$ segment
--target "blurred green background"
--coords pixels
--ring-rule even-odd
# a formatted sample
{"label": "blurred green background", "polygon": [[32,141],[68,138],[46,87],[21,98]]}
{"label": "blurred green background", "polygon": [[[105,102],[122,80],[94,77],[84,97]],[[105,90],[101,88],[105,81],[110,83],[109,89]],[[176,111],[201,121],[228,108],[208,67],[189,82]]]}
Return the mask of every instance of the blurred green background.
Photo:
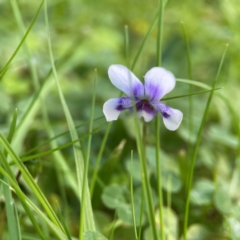
{"label": "blurred green background", "polygon": [[[240,94],[239,86],[240,66],[240,32],[239,28],[240,4],[238,0],[211,0],[186,1],[168,0],[164,16],[162,66],[174,73],[177,78],[189,79],[186,46],[181,24],[182,21],[188,34],[192,61],[193,79],[211,85],[216,76],[221,57],[227,42],[229,46],[217,87],[223,87],[219,92],[227,99],[228,105],[219,97],[214,97],[203,134],[194,175],[194,184],[191,196],[189,239],[232,239],[240,239],[240,222],[239,159],[240,155],[237,123],[233,119],[233,114],[239,118]],[[158,1],[128,0],[115,1],[105,0],[98,1],[60,0],[48,0],[48,11],[52,46],[61,85],[76,126],[89,120],[91,104],[94,69],[98,69],[95,117],[101,117],[103,103],[110,98],[119,96],[119,92],[108,79],[107,70],[111,64],[126,64],[124,40],[124,25],[129,27],[129,57],[132,62],[146,33],[150,27],[157,12]],[[118,121],[113,123],[104,153],[99,174],[100,179],[96,186],[93,196],[93,206],[99,231],[108,237],[113,223],[114,211],[118,207],[117,226],[113,239],[134,239],[134,234],[129,209],[130,205],[129,188],[129,162],[131,149],[136,155],[136,147],[132,117],[128,112],[124,112]],[[182,233],[182,225],[184,216],[185,190],[189,151],[193,146],[206,103],[208,94],[193,96],[193,133],[189,135],[189,98],[184,98],[165,102],[170,106],[181,110],[184,114],[183,122],[177,132],[170,132],[161,125],[161,154],[163,162],[163,176],[164,204],[167,205],[167,193],[171,194],[171,207],[166,214],[169,218],[169,239],[177,239]],[[42,10],[25,43],[28,49],[24,45],[14,59],[0,83],[0,129],[4,134],[8,134],[9,124],[15,108],[19,110],[19,120],[25,111],[37,90],[37,85],[33,80],[30,68],[28,54],[36,70],[41,86],[51,68],[48,51],[46,29]],[[63,175],[59,178],[51,155],[26,163],[33,174],[38,178],[38,182],[52,204],[59,204],[73,235],[77,236],[79,216],[78,201]],[[0,69],[4,67],[23,37],[15,17],[13,0],[0,0]],[[21,143],[16,149],[20,155],[44,141],[48,139],[39,105],[25,129]],[[51,125],[56,135],[68,130],[55,85],[46,92],[44,98]],[[133,72],[142,80],[145,73],[156,64],[156,38],[157,32],[156,27],[150,36]],[[155,138],[154,124],[150,122],[147,139],[147,153],[153,189],[156,189],[156,172],[154,146]],[[18,4],[26,30],[29,26],[41,1],[19,0]],[[107,126],[103,118],[100,123],[105,123],[99,132],[93,135],[89,177],[90,181],[99,148]],[[138,160],[135,155],[133,172],[136,206],[139,206],[141,180]],[[34,236],[34,231],[19,204],[20,220],[23,234]],[[177,82],[176,88],[167,96],[175,96],[188,93],[189,88],[187,84]],[[72,174],[76,174],[71,147],[61,151],[72,170]],[[152,240],[146,223],[143,229],[143,239]],[[70,141],[70,136],[66,135],[58,139],[59,146]],[[50,146],[45,146],[32,153],[48,150]],[[88,131],[87,127],[78,131],[80,136]],[[3,220],[1,226],[2,231],[8,231]],[[112,205],[111,198],[117,198],[119,202]],[[198,87],[193,87],[193,91],[201,91]],[[201,236],[201,238],[191,238],[190,236]],[[5,202],[0,200],[2,207]]]}

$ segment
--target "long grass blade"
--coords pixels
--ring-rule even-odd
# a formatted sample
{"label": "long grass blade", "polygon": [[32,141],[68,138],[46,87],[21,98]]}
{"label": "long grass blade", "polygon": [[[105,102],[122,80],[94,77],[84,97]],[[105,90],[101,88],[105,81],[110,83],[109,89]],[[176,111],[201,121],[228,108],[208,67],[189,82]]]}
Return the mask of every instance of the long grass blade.
{"label": "long grass blade", "polygon": [[[20,193],[21,191],[15,178],[15,177],[12,172],[3,153],[0,150],[0,158],[1,162],[3,165],[3,167],[0,166],[0,172],[11,184],[15,186],[15,190],[18,189],[19,189]],[[25,201],[23,194],[19,194],[21,195],[18,195],[21,202],[25,211],[33,225],[41,238],[41,239],[46,240],[46,239],[35,218],[31,210],[28,205]],[[8,187],[8,183],[7,182],[5,187]]]}
{"label": "long grass blade", "polygon": [[[10,188],[8,186],[4,185],[3,186],[3,194],[4,192],[6,210],[8,227],[9,231],[9,236],[10,234],[11,239],[15,239],[17,240],[21,239],[20,225],[19,224],[17,212]],[[17,110],[15,110],[14,113],[12,121],[10,127],[9,133],[7,138],[10,143],[12,139],[15,131],[15,130],[17,118]],[[4,154],[7,159],[7,152],[5,148],[4,153]],[[7,181],[6,179],[3,180]]]}
{"label": "long grass blade", "polygon": [[89,162],[90,158],[91,144],[92,136],[91,131],[92,133],[94,114],[95,104],[96,86],[97,74],[97,70],[95,70],[95,74],[93,86],[92,101],[91,112],[89,128],[89,134],[87,148],[87,154],[85,163],[84,168],[84,172],[82,190],[82,197],[80,221],[79,240],[83,239],[84,233],[84,219],[88,217],[89,216],[85,215],[85,201],[86,192],[88,187],[87,183],[88,173]]}
{"label": "long grass blade", "polygon": [[[32,210],[36,211],[38,216],[42,217],[43,219],[50,227],[55,233],[58,236],[63,240],[68,240],[67,236],[63,233],[61,229],[56,226],[43,212],[43,211],[38,208],[22,191],[18,185],[15,179],[11,178],[4,169],[0,167],[0,171],[8,180],[11,183],[12,187],[12,188],[22,203],[27,214],[30,218],[30,219],[35,217],[32,216],[34,216]],[[38,224],[35,219],[35,222],[33,222],[35,227],[39,232],[42,239],[46,240],[45,236],[42,233],[39,227],[39,224]]]}
{"label": "long grass blade", "polygon": [[[155,130],[156,134],[155,136],[156,140],[155,145],[156,157],[157,177],[158,195],[159,215],[160,228],[161,240],[165,239],[165,230],[163,215],[163,203],[162,184],[161,169],[160,148],[160,120],[159,113],[156,117],[155,122]],[[158,27],[156,53],[157,53],[156,58],[156,66],[161,66],[162,62],[162,47],[163,27],[163,20],[164,8],[164,4],[163,0],[159,0],[159,4],[158,23]]]}
{"label": "long grass blade", "polygon": [[131,201],[132,215],[133,223],[135,238],[137,240],[139,239],[138,236],[136,225],[135,211],[134,202],[133,186],[133,170],[132,166],[133,156],[133,151],[131,151],[131,155],[130,168],[130,187]]}
{"label": "long grass blade", "polygon": [[11,57],[6,64],[0,73],[0,80],[1,80],[9,67],[12,61],[17,54],[27,37],[33,26],[39,14],[44,1],[42,1],[37,11],[37,12],[34,17],[33,20],[30,25],[28,29],[18,46]]}
{"label": "long grass blade", "polygon": [[[184,220],[184,240],[188,239],[187,238],[187,231],[188,221],[189,211],[190,197],[190,193],[192,185],[193,176],[195,164],[197,156],[200,143],[203,129],[204,125],[206,121],[210,105],[213,97],[214,91],[211,91],[211,92],[208,99],[204,113],[198,133],[197,138],[193,154],[193,156],[190,168],[188,183],[187,189],[187,193],[185,209]],[[212,89],[216,88],[215,87],[221,71],[225,56],[227,50],[228,44],[227,44],[226,48],[222,56],[222,57],[217,73],[216,77],[212,85]]]}
{"label": "long grass blade", "polygon": [[206,93],[213,91],[219,90],[224,88],[221,87],[216,88],[214,89],[201,91],[188,94],[182,95],[171,97],[166,98],[162,98],[161,101],[167,100],[171,100],[181,98],[192,96]]}
{"label": "long grass blade", "polygon": [[0,133],[0,142],[2,145],[7,151],[10,156],[17,166],[21,172],[25,180],[36,196],[41,203],[43,207],[52,221],[61,229],[64,230],[60,222],[52,208],[47,200],[45,196],[42,192],[39,187],[35,182],[33,178],[26,167],[25,166],[20,159],[16,154],[10,145],[7,140],[3,135],[4,134]]}
{"label": "long grass blade", "polygon": [[[49,54],[54,76],[58,91],[60,99],[64,112],[70,132],[71,137],[72,141],[78,138],[77,132],[76,132],[74,123],[66,102],[64,96],[62,92],[57,73],[55,66],[52,50],[50,37],[49,34],[49,27],[47,9],[47,1],[45,0],[45,18],[46,28],[48,39]],[[82,154],[80,150],[80,145],[79,143],[75,143],[74,148],[74,153],[76,166],[79,192],[81,200],[82,200],[82,188],[83,184],[84,166],[84,162]],[[85,209],[84,209],[86,212],[85,216],[89,216],[84,218],[85,224],[85,229],[83,230],[95,230],[95,226],[92,209],[90,195],[88,190],[87,188],[86,195],[86,202]],[[80,207],[81,209],[81,204]]]}
{"label": "long grass blade", "polygon": [[131,66],[131,70],[133,70],[140,56],[140,55],[142,52],[147,40],[154,28],[157,22],[158,16],[158,14],[159,16],[158,11],[154,18],[152,24],[151,24],[149,29],[144,38],[141,44],[135,57]]}

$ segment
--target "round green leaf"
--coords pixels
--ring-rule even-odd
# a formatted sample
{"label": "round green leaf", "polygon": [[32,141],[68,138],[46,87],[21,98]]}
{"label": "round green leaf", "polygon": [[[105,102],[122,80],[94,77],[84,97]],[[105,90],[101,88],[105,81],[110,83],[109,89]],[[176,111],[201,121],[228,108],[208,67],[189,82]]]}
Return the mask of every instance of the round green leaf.
{"label": "round green leaf", "polygon": [[84,240],[107,240],[107,238],[103,236],[103,235],[98,232],[94,231],[85,231],[84,234]]}
{"label": "round green leaf", "polygon": [[226,214],[231,212],[231,209],[232,205],[230,197],[228,193],[227,189],[220,188],[216,190],[214,197],[214,204],[217,209],[223,214]]}
{"label": "round green leaf", "polygon": [[181,179],[180,178],[175,172],[171,171],[166,171],[162,172],[162,187],[167,191],[175,193],[179,191],[181,189],[182,185]]}
{"label": "round green leaf", "polygon": [[213,183],[209,180],[205,179],[200,179],[202,180],[198,180],[194,185],[192,191],[191,189],[190,199],[193,204],[200,205],[206,205],[210,203],[211,203],[212,199],[213,191],[214,191],[214,187]]}
{"label": "round green leaf", "polygon": [[125,200],[123,194],[122,188],[118,185],[116,184],[112,184],[114,185],[107,186],[104,190],[102,196],[102,200],[104,204],[108,207],[112,209],[114,209],[120,206],[125,204]]}

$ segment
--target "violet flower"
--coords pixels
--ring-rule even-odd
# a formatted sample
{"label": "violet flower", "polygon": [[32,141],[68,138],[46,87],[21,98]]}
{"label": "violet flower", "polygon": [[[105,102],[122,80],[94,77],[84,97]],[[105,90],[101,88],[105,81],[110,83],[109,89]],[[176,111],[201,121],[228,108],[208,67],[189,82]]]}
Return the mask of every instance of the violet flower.
{"label": "violet flower", "polygon": [[172,131],[176,130],[179,126],[182,120],[183,115],[181,111],[171,108],[160,102],[159,102],[161,98],[172,90],[175,86],[176,81],[174,75],[170,72],[160,67],[155,67],[149,70],[144,77],[145,85],[126,67],[122,65],[111,65],[108,70],[108,74],[112,84],[127,95],[127,97],[115,98],[110,99],[104,103],[103,108],[103,112],[105,116],[107,121],[117,120],[122,110],[128,109],[132,112],[134,105],[135,107],[139,118],[143,117],[145,122],[151,121],[157,114],[159,111],[162,115],[163,121],[166,128]]}

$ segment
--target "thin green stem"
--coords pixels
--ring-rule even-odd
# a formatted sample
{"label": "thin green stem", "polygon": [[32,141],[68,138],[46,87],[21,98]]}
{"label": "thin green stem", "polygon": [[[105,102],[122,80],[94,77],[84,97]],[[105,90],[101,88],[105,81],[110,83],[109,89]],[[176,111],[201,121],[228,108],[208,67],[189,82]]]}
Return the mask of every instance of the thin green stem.
{"label": "thin green stem", "polygon": [[133,186],[133,180],[132,176],[133,172],[132,164],[133,158],[133,151],[131,151],[131,155],[130,168],[130,189],[131,199],[132,215],[134,230],[135,238],[136,240],[140,239],[138,237],[136,226],[135,212],[134,201]]}
{"label": "thin green stem", "polygon": [[93,196],[95,186],[98,175],[98,173],[102,157],[104,149],[105,149],[106,144],[109,134],[112,124],[112,121],[111,123],[109,123],[106,131],[104,135],[103,139],[101,143],[100,150],[98,154],[96,163],[94,169],[94,170],[91,181],[90,190],[90,195]]}
{"label": "thin green stem", "polygon": [[117,208],[114,215],[114,219],[112,225],[111,231],[109,236],[109,240],[112,240],[113,238],[116,227],[117,217]]}
{"label": "thin green stem", "polygon": [[141,196],[141,200],[140,215],[139,227],[138,236],[140,240],[141,238],[142,222],[143,216],[144,202],[144,191],[142,190]]}
{"label": "thin green stem", "polygon": [[[187,162],[190,162],[192,150],[192,146],[191,142],[193,130],[193,102],[191,94],[192,92],[193,87],[192,84],[189,84],[189,112],[188,110],[189,116],[189,126],[188,147],[188,151],[187,158],[190,160]],[[182,21],[181,23],[183,32],[186,46],[187,51],[188,69],[188,76],[190,80],[193,79],[192,72],[192,64],[190,50],[189,41],[187,33],[184,25]]]}
{"label": "thin green stem", "polygon": [[[190,193],[192,185],[194,169],[197,156],[200,143],[203,129],[205,123],[207,118],[208,113],[213,96],[214,91],[211,91],[207,103],[204,113],[198,133],[197,138],[193,154],[193,158],[191,163],[189,177],[187,189],[187,195],[185,208],[184,229],[184,240],[187,240],[187,229],[189,213],[190,197]],[[218,70],[217,74],[212,86],[212,89],[216,88],[215,87],[221,71],[225,56],[227,50],[228,44],[227,44],[226,48],[222,56],[222,57]]]}
{"label": "thin green stem", "polygon": [[147,40],[154,28],[156,24],[156,20],[157,20],[159,14],[158,11],[154,18],[152,23],[146,35],[143,40],[143,42],[142,42],[136,55],[131,66],[131,70],[133,70],[136,64],[138,59],[139,59],[140,55],[142,52],[144,47]]}
{"label": "thin green stem", "polygon": [[[146,145],[146,135],[147,129],[145,121],[143,124],[142,139],[141,141],[141,139],[139,122],[135,114],[135,123],[137,127],[137,141],[138,149],[140,160],[142,174],[143,182],[143,187],[145,198],[147,202],[148,209],[148,213],[151,229],[152,227],[153,240],[158,240],[158,236],[156,224],[155,219],[155,214],[152,197],[151,190],[150,181],[147,169],[146,153],[145,149]],[[135,111],[136,113],[136,108]]]}
{"label": "thin green stem", "polygon": [[128,69],[130,65],[129,60],[129,34],[128,27],[129,26],[125,25],[125,50],[126,62]]}
{"label": "thin green stem", "polygon": [[161,169],[160,150],[160,122],[159,115],[157,115],[156,118],[155,122],[156,136],[156,158],[157,174],[157,178],[158,194],[159,214],[159,218],[161,229],[161,239],[164,239],[165,235],[164,234],[164,229],[163,210],[163,205],[162,186]]}
{"label": "thin green stem", "polygon": [[87,187],[88,170],[90,157],[91,146],[92,134],[91,134],[93,127],[94,111],[95,107],[96,85],[97,74],[97,70],[95,68],[95,74],[93,88],[93,93],[91,111],[91,115],[89,129],[89,135],[87,149],[86,162],[85,160],[84,169],[83,181],[82,192],[82,201],[81,206],[80,221],[80,225],[79,240],[82,240],[84,237],[84,218],[88,216],[85,216],[85,198]]}
{"label": "thin green stem", "polygon": [[12,61],[15,57],[23,44],[32,28],[40,12],[42,6],[44,2],[44,0],[43,0],[40,5],[37,11],[37,12],[34,17],[33,20],[30,25],[21,41],[11,57],[10,58],[2,70],[1,69],[0,76],[0,81],[8,69]]}
{"label": "thin green stem", "polygon": [[[162,188],[161,171],[160,150],[160,132],[159,115],[157,115],[155,121],[156,142],[155,146],[156,154],[157,177],[158,190],[159,218],[160,224],[161,240],[165,239],[164,223],[163,216],[163,205]],[[162,60],[162,45],[163,25],[163,15],[164,7],[163,0],[159,0],[159,9],[158,26],[157,43],[157,47],[156,52],[157,50],[156,62],[156,66],[161,66]]]}
{"label": "thin green stem", "polygon": [[158,28],[157,41],[156,52],[157,50],[156,62],[156,66],[161,66],[162,60],[162,43],[163,27],[163,13],[164,7],[163,0],[159,0],[159,4],[158,21]]}

